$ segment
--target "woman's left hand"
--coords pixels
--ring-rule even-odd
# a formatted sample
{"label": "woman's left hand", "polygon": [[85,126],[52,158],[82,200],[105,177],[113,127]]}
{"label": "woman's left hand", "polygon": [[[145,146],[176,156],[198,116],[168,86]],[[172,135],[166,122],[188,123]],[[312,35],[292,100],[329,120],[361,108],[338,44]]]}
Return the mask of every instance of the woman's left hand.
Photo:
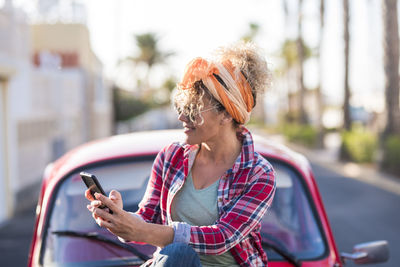
{"label": "woman's left hand", "polygon": [[113,214],[111,214],[107,211],[99,208],[92,205],[87,206],[88,210],[92,212],[92,215],[98,225],[107,229],[112,233],[126,240],[136,241],[139,242],[143,242],[143,231],[141,231],[145,226],[146,222],[127,212],[122,209],[122,205],[120,205],[107,197],[100,194],[96,193],[94,197],[103,204],[113,211]]}

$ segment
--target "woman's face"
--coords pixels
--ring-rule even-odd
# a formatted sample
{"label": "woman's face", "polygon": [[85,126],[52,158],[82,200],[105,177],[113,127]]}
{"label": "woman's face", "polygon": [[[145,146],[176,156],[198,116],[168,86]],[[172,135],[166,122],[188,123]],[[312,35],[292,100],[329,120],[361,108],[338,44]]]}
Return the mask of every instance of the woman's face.
{"label": "woman's face", "polygon": [[203,118],[203,124],[198,123],[202,121],[198,114],[195,118],[197,123],[193,123],[184,113],[181,113],[178,118],[183,123],[184,131],[186,135],[186,143],[192,145],[215,140],[217,139],[221,129],[221,122],[224,116],[224,112],[218,112],[216,106],[212,105],[209,98],[204,97],[204,107],[200,111],[201,115]]}

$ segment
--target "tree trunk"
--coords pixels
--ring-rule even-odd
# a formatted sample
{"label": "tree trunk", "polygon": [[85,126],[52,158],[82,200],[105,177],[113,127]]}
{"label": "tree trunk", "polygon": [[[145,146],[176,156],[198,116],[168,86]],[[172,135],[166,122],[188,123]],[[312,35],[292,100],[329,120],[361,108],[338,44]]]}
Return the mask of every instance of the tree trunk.
{"label": "tree trunk", "polygon": [[320,25],[319,42],[318,46],[319,66],[319,84],[317,88],[316,94],[317,102],[317,119],[316,123],[317,133],[317,144],[316,144],[318,148],[323,148],[324,146],[324,141],[323,143],[324,135],[324,130],[322,122],[322,118],[324,110],[324,103],[322,93],[322,65],[323,67],[322,61],[321,52],[323,40],[324,24],[324,15],[325,11],[324,0],[320,0]]}
{"label": "tree trunk", "polygon": [[384,131],[384,137],[393,134],[400,133],[400,120],[399,97],[399,42],[398,23],[397,0],[383,0],[383,7],[384,45],[384,61],[385,83],[386,125]]}
{"label": "tree trunk", "polygon": [[299,0],[298,13],[298,36],[297,40],[298,60],[298,76],[299,96],[298,94],[299,100],[299,122],[302,124],[306,124],[308,121],[306,113],[304,107],[304,102],[306,90],[304,84],[304,72],[303,65],[305,56],[304,53],[304,48],[302,34],[302,0]]}
{"label": "tree trunk", "polygon": [[350,104],[350,97],[351,97],[349,85],[348,81],[349,79],[349,44],[350,40],[349,31],[349,4],[348,0],[343,0],[344,22],[344,50],[345,64],[344,87],[344,98],[343,111],[344,119],[343,117],[344,124],[344,128],[347,130],[351,130]]}

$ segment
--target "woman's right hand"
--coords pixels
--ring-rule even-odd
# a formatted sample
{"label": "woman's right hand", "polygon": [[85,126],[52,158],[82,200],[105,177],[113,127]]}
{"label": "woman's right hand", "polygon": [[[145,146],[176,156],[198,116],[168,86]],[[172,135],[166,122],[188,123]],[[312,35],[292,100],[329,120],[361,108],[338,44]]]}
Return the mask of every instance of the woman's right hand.
{"label": "woman's right hand", "polygon": [[[111,191],[108,198],[116,205],[121,209],[123,209],[123,202],[121,194],[116,190],[111,190]],[[102,205],[101,201],[95,199],[93,195],[91,194],[89,189],[88,188],[85,192],[85,197],[90,201],[91,201],[88,207],[90,206],[94,208],[97,208]]]}

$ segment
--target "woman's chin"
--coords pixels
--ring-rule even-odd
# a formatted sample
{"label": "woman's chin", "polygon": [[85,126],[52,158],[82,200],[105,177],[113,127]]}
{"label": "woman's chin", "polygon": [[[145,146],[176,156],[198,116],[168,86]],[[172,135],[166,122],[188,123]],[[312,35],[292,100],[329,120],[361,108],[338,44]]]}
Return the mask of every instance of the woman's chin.
{"label": "woman's chin", "polygon": [[186,134],[185,143],[186,143],[190,145],[194,145],[197,144],[196,139],[197,139],[195,135],[195,130],[193,129],[189,129],[185,128],[184,130],[185,136]]}

